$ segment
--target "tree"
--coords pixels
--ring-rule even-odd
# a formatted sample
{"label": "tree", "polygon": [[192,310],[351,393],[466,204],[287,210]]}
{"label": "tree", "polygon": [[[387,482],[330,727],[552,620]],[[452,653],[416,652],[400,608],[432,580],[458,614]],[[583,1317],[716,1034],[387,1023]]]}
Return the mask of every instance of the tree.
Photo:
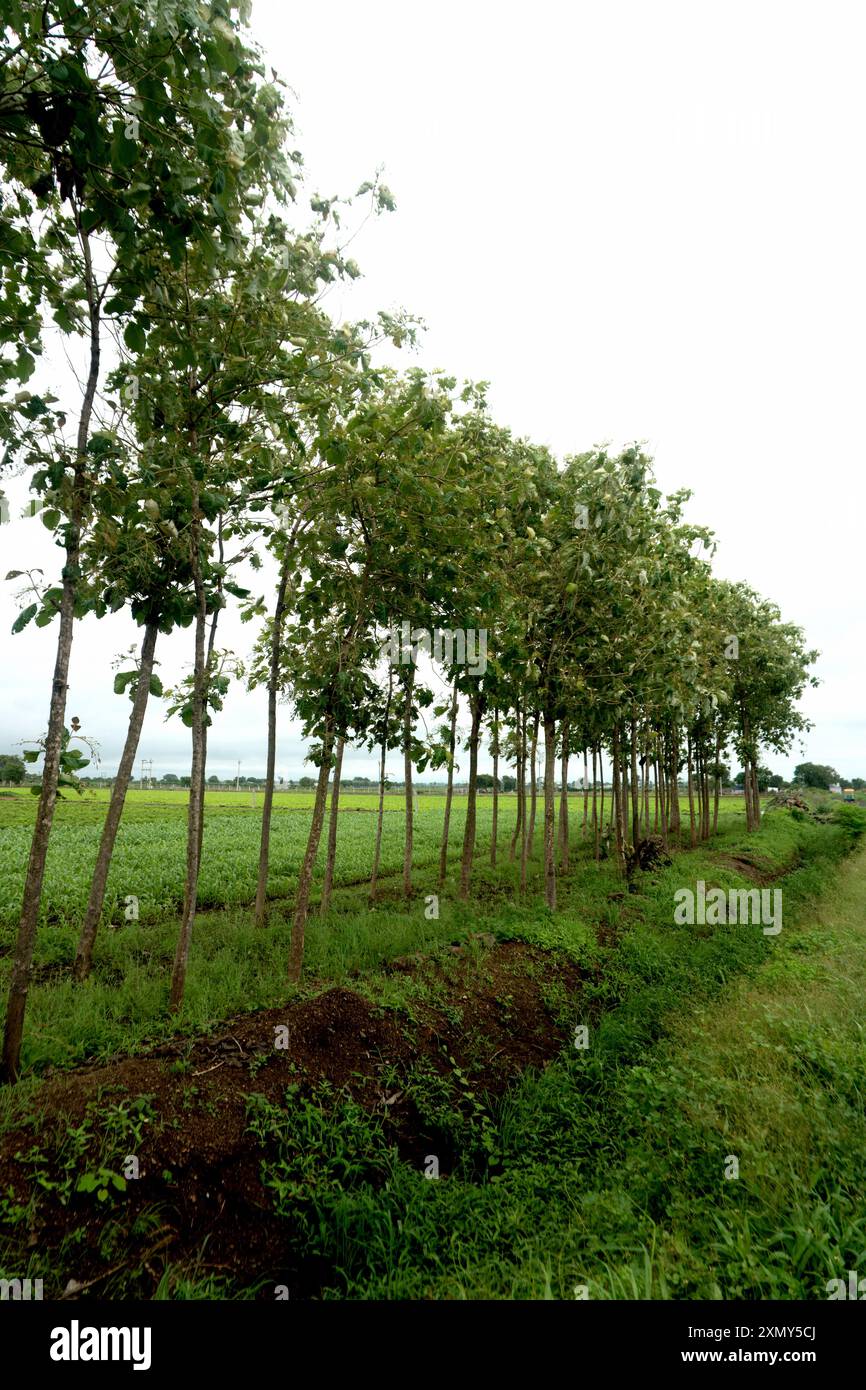
{"label": "tree", "polygon": [[0,758],[0,783],[6,782],[19,785],[25,780],[25,766],[23,761],[18,755],[10,754],[2,754]]}
{"label": "tree", "polygon": [[[193,242],[212,248],[231,235],[245,197],[268,186],[280,193],[290,182],[288,164],[280,155],[274,177],[262,179],[286,135],[275,85],[263,83],[258,55],[242,41],[237,21],[212,9],[206,15],[121,0],[116,6],[74,6],[52,19],[44,7],[17,6],[0,40],[2,165],[5,184],[0,215],[0,245],[15,264],[0,304],[1,380],[26,381],[42,348],[41,313],[47,307],[63,334],[85,334],[89,346],[74,438],[64,434],[65,414],[50,409],[51,400],[23,392],[0,407],[0,436],[10,445],[5,461],[20,452],[35,470],[32,486],[45,505],[42,515],[64,552],[61,584],[38,595],[15,624],[59,622],[40,800],[31,848],[11,977],[2,1066],[8,1081],[18,1075],[25,1006],[49,840],[57,796],[63,725],[74,621],[86,611],[105,612],[100,599],[88,591],[82,571],[82,543],[95,514],[95,488],[120,457],[116,439],[93,429],[105,320],[111,318],[133,352],[145,337],[139,304],[148,282],[147,259],[156,245],[178,260]],[[13,343],[14,361],[4,352]]]}
{"label": "tree", "polygon": [[840,784],[840,776],[833,767],[806,762],[795,766],[793,777],[793,784],[797,786],[828,790],[832,784]]}

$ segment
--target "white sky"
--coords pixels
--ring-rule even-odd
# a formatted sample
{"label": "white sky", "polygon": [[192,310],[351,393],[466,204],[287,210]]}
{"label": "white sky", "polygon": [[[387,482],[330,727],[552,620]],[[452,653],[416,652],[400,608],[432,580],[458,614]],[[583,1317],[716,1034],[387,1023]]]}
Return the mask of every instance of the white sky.
{"label": "white sky", "polygon": [[[490,383],[495,418],[564,455],[608,440],[614,447],[645,439],[663,488],[692,487],[691,515],[718,533],[717,574],[746,580],[775,601],[823,653],[816,669],[824,684],[804,701],[816,727],[791,758],[768,757],[769,766],[787,772],[804,757],[865,777],[863,542],[866,493],[862,417],[866,292],[862,158],[866,92],[862,79],[866,13],[857,3],[729,3],[722,8],[667,0],[521,4],[442,0],[435,6],[368,0],[298,8],[280,0],[254,0],[252,31],[294,92],[297,132],[308,170],[307,192],[349,193],[380,164],[399,211],[365,227],[352,248],[366,279],[327,303],[336,318],[403,306],[427,320],[420,362]],[[69,709],[100,742],[107,771],[118,758],[129,703],[111,695],[111,657],[136,639],[132,623],[119,617],[81,625],[75,638]],[[1,752],[46,724],[54,629],[10,635],[16,585],[0,585]],[[209,772],[254,774],[265,768],[265,697],[235,690],[210,734]],[[57,556],[38,520],[17,520],[0,531],[1,569],[39,564],[56,573]],[[140,754],[153,759],[155,774],[189,771],[188,732],[165,721],[158,704],[148,715]],[[282,711],[278,771],[289,777],[305,771],[299,730]],[[187,661],[188,632],[164,643],[161,673],[168,682]],[[248,652],[252,631],[229,619],[221,643]],[[346,753],[346,772],[374,776],[374,758]],[[7,483],[14,518],[27,492]]]}

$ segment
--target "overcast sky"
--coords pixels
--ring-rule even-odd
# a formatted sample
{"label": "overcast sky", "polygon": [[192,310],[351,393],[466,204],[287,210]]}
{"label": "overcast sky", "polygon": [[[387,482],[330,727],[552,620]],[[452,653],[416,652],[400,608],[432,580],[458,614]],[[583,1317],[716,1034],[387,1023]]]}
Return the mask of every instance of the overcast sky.
{"label": "overcast sky", "polygon": [[[770,756],[769,766],[787,773],[803,756],[866,777],[864,538],[866,491],[862,418],[866,273],[863,178],[865,9],[856,3],[615,3],[383,3],[379,0],[332,0],[326,8],[254,0],[252,28],[268,59],[289,84],[310,192],[350,193],[380,165],[399,210],[365,227],[352,248],[365,280],[327,300],[337,318],[403,306],[426,319],[420,362],[489,383],[495,418],[562,455],[603,443],[646,442],[663,489],[692,488],[691,517],[716,530],[718,575],[747,581],[778,604],[822,653],[816,670],[823,684],[803,701],[816,727],[789,759]],[[16,584],[0,585],[0,752],[42,732],[47,722],[54,628],[11,636]],[[68,708],[100,742],[106,771],[117,765],[129,703],[112,695],[111,658],[137,638],[133,624],[120,617],[78,626],[73,654]],[[255,774],[265,767],[265,698],[237,688],[210,733],[209,772]],[[38,520],[16,520],[27,490],[7,483],[14,521],[0,529],[2,571],[28,564],[56,574],[59,556]],[[140,754],[153,760],[155,774],[189,771],[188,733],[155,706],[147,716]],[[288,777],[307,771],[298,727],[283,709],[277,771]],[[189,632],[164,642],[161,675],[169,682],[188,662]],[[246,654],[253,633],[229,617],[220,643]],[[346,754],[346,772],[375,776],[373,758]]]}

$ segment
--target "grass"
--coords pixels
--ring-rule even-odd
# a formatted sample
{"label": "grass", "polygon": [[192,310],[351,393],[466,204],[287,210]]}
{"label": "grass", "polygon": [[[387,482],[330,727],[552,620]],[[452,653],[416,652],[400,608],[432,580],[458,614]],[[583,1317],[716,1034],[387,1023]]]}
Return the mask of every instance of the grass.
{"label": "grass", "polygon": [[[428,1182],[363,1132],[357,1145],[345,1111],[329,1099],[328,1145],[339,1142],[347,1169],[360,1162],[355,1183],[313,1187],[315,1241],[307,1253],[328,1262],[335,1271],[330,1296],[402,1298],[823,1298],[829,1281],[866,1265],[866,1212],[863,1205],[862,1155],[866,1149],[866,1049],[861,1015],[866,963],[866,855],[839,867],[834,854],[814,843],[801,846],[805,863],[784,881],[788,921],[777,945],[735,926],[688,945],[652,916],[628,934],[609,960],[604,989],[622,998],[596,1029],[588,1050],[565,1055],[542,1074],[530,1074],[482,1120],[470,1113],[460,1131],[457,1167],[439,1182]],[[294,1117],[271,1116],[268,1179],[277,1195],[291,1168],[285,1134]],[[443,1136],[461,1107],[458,1081],[446,1095],[438,1078],[429,1082],[431,1119],[440,1114]],[[362,1166],[367,1160],[386,1172],[375,1180]]]}
{"label": "grass", "polygon": [[[559,1021],[589,1027],[589,1047],[570,1047],[542,1072],[529,1072],[498,1101],[484,1096],[484,1078],[453,1066],[444,1077],[419,1062],[388,1083],[405,1088],[432,1135],[429,1158],[443,1159],[438,1180],[399,1158],[385,1121],[326,1085],[313,1095],[290,1089],[283,1106],[250,1099],[250,1142],[258,1150],[275,1217],[284,1220],[288,1262],[315,1268],[324,1298],[824,1298],[829,1281],[866,1266],[866,1221],[862,1173],[866,1139],[866,1056],[862,1004],[866,974],[866,853],[847,857],[859,828],[773,812],[753,837],[732,810],[717,840],[644,877],[628,893],[610,864],[594,865],[584,851],[560,885],[556,914],[541,906],[538,859],[525,901],[515,896],[515,869],[506,859],[494,870],[481,852],[475,899],[461,904],[448,884],[437,919],[424,915],[430,868],[417,867],[418,898],[368,908],[361,888],[341,887],[328,916],[310,921],[307,991],[347,983],[409,1021],[416,1001],[432,995],[424,978],[389,975],[381,967],[406,952],[442,953],[447,944],[479,930],[568,952],[588,973],[578,1001],[552,988],[549,1005]],[[165,978],[177,924],[166,920],[102,933],[93,985],[75,991],[60,971],[33,988],[26,1059],[33,1069],[132,1050],[177,1028],[165,1011]],[[197,927],[183,1027],[192,1032],[238,1011],[283,1001],[289,924],[279,910],[267,930],[255,932],[245,911],[210,913]],[[676,927],[671,909],[677,888],[695,885],[743,886],[737,860],[777,878],[784,895],[784,929],[772,939],[753,926]],[[274,1296],[258,1270],[238,1284],[203,1267],[166,1269],[156,1297],[187,1298]],[[39,1079],[33,1074],[15,1094],[0,1094],[0,1130],[39,1108]],[[67,960],[75,934],[62,927],[42,935],[58,966]],[[88,1171],[95,1193],[113,1170],[110,1145]]]}
{"label": "grass", "polygon": [[[126,811],[113,870],[115,885],[97,943],[92,980],[84,990],[74,986],[68,976],[88,888],[88,871],[107,803],[105,794],[63,803],[52,839],[46,892],[47,916],[38,933],[23,1055],[24,1067],[65,1066],[135,1048],[181,1029],[194,1032],[244,1009],[273,1006],[285,998],[293,876],[283,873],[290,855],[294,875],[304,848],[311,796],[286,792],[283,797],[306,805],[282,812],[274,827],[272,891],[277,895],[267,929],[253,929],[249,904],[254,894],[260,815],[222,808],[232,794],[216,793],[204,842],[201,907],[193,939],[183,1020],[179,1025],[166,1017],[167,981],[176,944],[185,839],[185,793],[159,793],[175,797],[163,820],[155,824],[150,793],[135,793]],[[561,883],[561,913],[554,917],[537,907],[541,891],[538,830],[526,901],[518,902],[517,868],[508,862],[507,849],[515,812],[514,797],[502,798],[499,866],[488,865],[493,810],[488,797],[480,802],[475,897],[470,905],[458,903],[453,879],[446,885],[437,919],[426,916],[426,899],[436,891],[443,796],[420,799],[414,868],[417,896],[407,905],[385,878],[381,903],[370,909],[365,890],[375,832],[375,816],[348,812],[341,819],[335,894],[327,920],[314,912],[307,931],[307,977],[342,983],[397,956],[465,937],[474,926],[574,952],[595,936],[595,922],[621,916],[608,894],[620,887],[613,864],[591,864],[587,845],[575,850],[575,872]],[[0,991],[6,986],[30,831],[22,824],[3,831],[0,856],[8,871],[2,879],[6,922],[0,925]],[[389,813],[384,867],[393,877],[402,863],[403,813]],[[743,838],[739,803],[724,805],[719,842],[735,852]],[[140,919],[127,922],[118,906],[124,889],[137,890]],[[456,802],[452,823],[452,863],[459,856],[465,807]],[[19,795],[32,818],[36,798]],[[375,796],[352,798],[372,809]],[[0,802],[0,824],[7,811],[8,802]]]}

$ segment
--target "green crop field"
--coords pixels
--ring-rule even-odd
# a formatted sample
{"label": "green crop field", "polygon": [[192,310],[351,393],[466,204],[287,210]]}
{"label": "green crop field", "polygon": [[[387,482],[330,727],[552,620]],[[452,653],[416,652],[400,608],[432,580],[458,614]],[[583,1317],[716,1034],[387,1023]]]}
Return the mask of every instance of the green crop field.
{"label": "green crop field", "polygon": [[[153,923],[176,913],[182,902],[188,792],[182,791],[131,791],[128,797],[109,878],[105,909],[112,921],[122,920],[126,896],[136,896],[140,921]],[[254,898],[261,827],[261,793],[206,792],[207,811],[199,895],[202,909],[246,905]],[[89,890],[88,870],[94,860],[109,793],[97,790],[61,802],[47,863],[41,919],[54,925],[79,922]],[[37,801],[25,791],[0,797],[0,929],[16,922]],[[313,794],[276,792],[269,893],[284,899],[293,893],[308,834]],[[346,884],[362,882],[370,874],[378,800],[372,794],[342,794],[335,882]],[[445,795],[425,794],[418,797],[414,861],[419,868],[431,868],[438,863]],[[405,812],[399,795],[386,797],[381,865],[384,873],[396,873],[402,865]],[[492,797],[481,797],[477,824],[479,852],[489,848],[492,819]],[[500,799],[500,834],[505,842],[514,826],[517,798],[504,794]],[[457,796],[452,815],[452,847],[460,848],[465,818],[465,797]],[[742,805],[734,797],[720,803],[720,825],[735,818]],[[582,796],[572,793],[572,815],[582,819]],[[319,850],[317,872],[321,876],[325,844]]]}

